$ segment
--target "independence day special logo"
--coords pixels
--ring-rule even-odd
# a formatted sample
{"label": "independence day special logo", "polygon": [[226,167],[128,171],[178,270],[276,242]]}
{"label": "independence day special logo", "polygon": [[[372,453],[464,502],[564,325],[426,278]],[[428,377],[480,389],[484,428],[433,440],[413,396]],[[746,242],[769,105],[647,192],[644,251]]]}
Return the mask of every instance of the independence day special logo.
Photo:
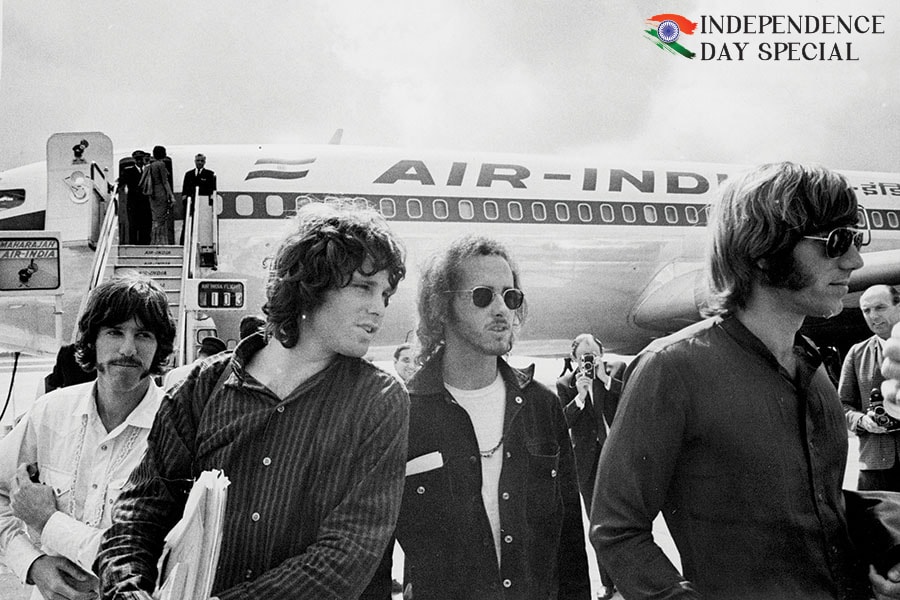
{"label": "independence day special logo", "polygon": [[680,15],[667,13],[653,16],[646,20],[648,28],[644,32],[646,37],[658,47],[692,60],[697,54],[678,42],[685,35],[693,35],[698,24]]}

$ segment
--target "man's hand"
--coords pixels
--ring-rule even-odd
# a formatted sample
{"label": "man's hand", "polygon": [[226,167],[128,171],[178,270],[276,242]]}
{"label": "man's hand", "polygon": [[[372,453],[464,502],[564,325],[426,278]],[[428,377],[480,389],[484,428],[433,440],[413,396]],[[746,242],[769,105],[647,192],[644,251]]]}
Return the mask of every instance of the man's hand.
{"label": "man's hand", "polygon": [[857,427],[861,428],[870,433],[879,434],[887,433],[887,429],[877,424],[872,417],[866,414],[859,421]]}
{"label": "man's hand", "polygon": [[57,511],[56,500],[51,487],[46,485],[32,482],[27,471],[27,463],[22,463],[17,469],[15,479],[10,495],[10,508],[14,516],[20,518],[30,527],[41,533],[49,518]]}
{"label": "man's hand", "polygon": [[900,599],[900,563],[891,568],[887,574],[887,578],[882,577],[871,564],[869,568],[869,579],[872,585],[876,600]]}
{"label": "man's hand", "polygon": [[82,570],[78,565],[63,557],[44,555],[33,561],[28,573],[27,580],[37,586],[43,597],[47,599],[58,600],[66,599],[71,600],[89,600],[97,597],[99,589],[99,581],[95,576]]}
{"label": "man's hand", "polygon": [[583,408],[585,403],[586,398],[592,387],[592,378],[586,376],[581,372],[579,371],[575,382],[575,386],[578,393],[574,399],[578,408]]}

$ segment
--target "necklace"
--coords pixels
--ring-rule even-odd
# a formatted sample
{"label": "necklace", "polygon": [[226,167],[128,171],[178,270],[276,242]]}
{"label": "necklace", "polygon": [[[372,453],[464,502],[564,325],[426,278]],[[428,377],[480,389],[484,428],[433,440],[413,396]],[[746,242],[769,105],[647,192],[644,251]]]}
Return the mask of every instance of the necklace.
{"label": "necklace", "polygon": [[479,453],[482,458],[490,458],[500,447],[503,443],[504,439],[504,436],[501,437],[497,444],[492,448],[488,450],[480,450],[479,448]]}

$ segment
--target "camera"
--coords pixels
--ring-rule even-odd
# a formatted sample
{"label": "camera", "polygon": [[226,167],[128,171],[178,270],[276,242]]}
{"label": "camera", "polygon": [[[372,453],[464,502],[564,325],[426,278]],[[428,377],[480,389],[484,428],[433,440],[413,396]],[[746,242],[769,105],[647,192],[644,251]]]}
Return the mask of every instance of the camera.
{"label": "camera", "polygon": [[592,379],[595,377],[596,363],[596,356],[592,353],[587,353],[581,356],[582,365],[581,366],[581,371],[583,375]]}
{"label": "camera", "polygon": [[884,408],[884,402],[883,397],[879,389],[875,388],[871,391],[867,414],[874,420],[876,424],[884,428],[889,432],[900,431],[900,420],[897,420],[888,415]]}

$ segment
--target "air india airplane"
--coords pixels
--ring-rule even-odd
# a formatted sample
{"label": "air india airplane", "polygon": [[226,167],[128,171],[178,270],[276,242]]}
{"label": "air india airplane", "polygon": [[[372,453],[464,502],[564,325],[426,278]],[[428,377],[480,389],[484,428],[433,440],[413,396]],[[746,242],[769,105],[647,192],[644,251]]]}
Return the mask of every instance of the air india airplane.
{"label": "air india airplane", "polygon": [[[176,196],[196,153],[202,152],[217,176],[218,188],[212,199],[201,198],[198,209],[209,205],[209,219],[197,218],[208,254],[188,277],[223,284],[206,287],[206,310],[188,310],[199,324],[185,338],[213,332],[235,343],[241,315],[262,312],[268,263],[297,209],[306,203],[348,199],[377,208],[406,243],[408,273],[391,304],[371,356],[382,360],[415,329],[416,318],[414,298],[420,263],[425,256],[460,235],[477,232],[504,241],[521,268],[529,315],[520,333],[515,352],[535,356],[564,356],[570,339],[580,332],[594,332],[613,353],[635,354],[651,340],[699,319],[706,292],[703,276],[704,229],[708,208],[724,180],[747,168],[733,165],[638,162],[628,163],[609,159],[356,147],[334,143],[322,145],[212,145],[167,147],[173,165]],[[7,273],[0,292],[0,348],[35,353],[54,353],[60,342],[71,341],[80,303],[93,279],[104,277],[97,258],[117,243],[115,219],[103,219],[107,206],[116,206],[114,188],[119,169],[130,160],[132,147],[114,154],[108,137],[98,132],[57,133],[48,140],[48,161],[0,172],[0,278]],[[871,231],[870,244],[863,249],[866,266],[854,273],[846,306],[855,307],[859,291],[874,283],[900,283],[900,173],[845,172],[861,202],[860,223]],[[854,330],[861,337],[859,312],[850,311],[810,329],[828,343]],[[41,262],[45,232],[59,232],[59,277],[41,297],[40,279],[55,268]],[[160,248],[144,246],[129,249],[152,257]]]}

